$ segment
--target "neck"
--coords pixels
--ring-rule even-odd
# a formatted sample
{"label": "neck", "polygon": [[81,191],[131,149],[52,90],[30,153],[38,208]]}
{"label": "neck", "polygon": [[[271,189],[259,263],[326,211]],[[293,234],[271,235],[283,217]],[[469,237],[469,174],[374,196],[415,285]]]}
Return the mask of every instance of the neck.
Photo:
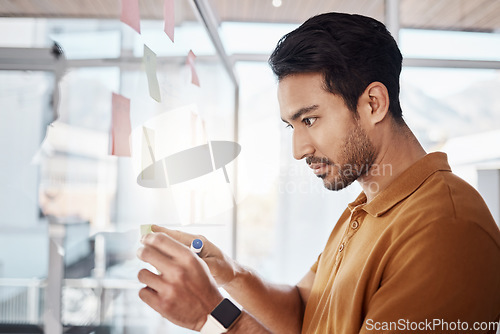
{"label": "neck", "polygon": [[427,154],[407,125],[405,123],[398,125],[393,124],[394,129],[391,131],[383,131],[389,134],[381,138],[381,143],[379,153],[374,163],[367,174],[361,176],[358,180],[367,198],[367,203],[371,201],[376,196],[386,188],[405,170],[421,158]]}

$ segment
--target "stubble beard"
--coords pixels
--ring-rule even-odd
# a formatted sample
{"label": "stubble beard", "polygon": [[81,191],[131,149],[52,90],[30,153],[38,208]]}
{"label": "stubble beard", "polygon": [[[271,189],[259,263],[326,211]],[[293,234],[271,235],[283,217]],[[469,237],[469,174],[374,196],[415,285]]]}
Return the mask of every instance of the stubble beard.
{"label": "stubble beard", "polygon": [[374,163],[376,156],[376,149],[362,128],[357,123],[353,130],[346,137],[343,142],[341,155],[339,160],[343,163],[328,163],[329,167],[329,174],[317,175],[323,179],[325,188],[334,191],[338,191],[345,188],[358,179],[363,174],[368,172]]}

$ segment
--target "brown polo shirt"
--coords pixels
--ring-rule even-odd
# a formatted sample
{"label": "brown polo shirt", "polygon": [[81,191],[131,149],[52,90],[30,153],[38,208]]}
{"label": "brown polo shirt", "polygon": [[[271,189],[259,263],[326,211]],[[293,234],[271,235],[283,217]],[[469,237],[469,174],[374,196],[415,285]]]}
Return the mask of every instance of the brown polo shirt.
{"label": "brown polo shirt", "polygon": [[452,173],[445,153],[431,153],[422,158],[404,172],[368,204],[363,193],[345,210],[332,232],[325,249],[311,269],[316,275],[304,316],[303,333],[333,333],[337,334],[378,333],[495,333],[500,316],[500,231],[482,198],[474,188]]}

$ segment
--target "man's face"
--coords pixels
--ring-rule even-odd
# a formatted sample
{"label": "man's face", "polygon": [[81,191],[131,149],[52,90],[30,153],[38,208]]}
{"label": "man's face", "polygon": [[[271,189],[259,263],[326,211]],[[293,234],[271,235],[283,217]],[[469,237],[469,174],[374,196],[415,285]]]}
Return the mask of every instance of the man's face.
{"label": "man's face", "polygon": [[281,118],[293,128],[293,156],[298,160],[306,158],[306,163],[312,168],[315,175],[323,179],[325,187],[331,190],[341,190],[353,182],[369,170],[375,160],[376,154],[375,148],[358,121],[347,107],[342,98],[327,91],[323,87],[323,76],[318,73],[304,73],[287,76],[280,81],[278,88],[278,96]]}

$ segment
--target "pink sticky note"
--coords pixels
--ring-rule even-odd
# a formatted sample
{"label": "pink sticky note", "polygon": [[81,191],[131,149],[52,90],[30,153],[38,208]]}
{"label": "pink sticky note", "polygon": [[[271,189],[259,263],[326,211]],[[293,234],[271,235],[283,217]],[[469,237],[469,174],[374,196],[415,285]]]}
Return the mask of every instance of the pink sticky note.
{"label": "pink sticky note", "polygon": [[175,19],[174,4],[174,0],[164,0],[164,30],[167,35],[171,40],[173,43],[174,41],[174,35]]}
{"label": "pink sticky note", "polygon": [[193,53],[191,49],[188,54],[187,60],[186,63],[190,66],[191,70],[192,79],[191,82],[199,87],[200,87],[199,79],[197,75],[194,63],[196,57],[194,53]]}
{"label": "pink sticky note", "polygon": [[121,0],[122,2],[121,12],[121,16],[120,20],[135,30],[140,34],[140,23],[139,0]]}
{"label": "pink sticky note", "polygon": [[131,133],[130,112],[130,99],[118,94],[114,93],[112,95],[112,115],[111,138],[111,154],[117,156],[131,156],[129,138]]}

